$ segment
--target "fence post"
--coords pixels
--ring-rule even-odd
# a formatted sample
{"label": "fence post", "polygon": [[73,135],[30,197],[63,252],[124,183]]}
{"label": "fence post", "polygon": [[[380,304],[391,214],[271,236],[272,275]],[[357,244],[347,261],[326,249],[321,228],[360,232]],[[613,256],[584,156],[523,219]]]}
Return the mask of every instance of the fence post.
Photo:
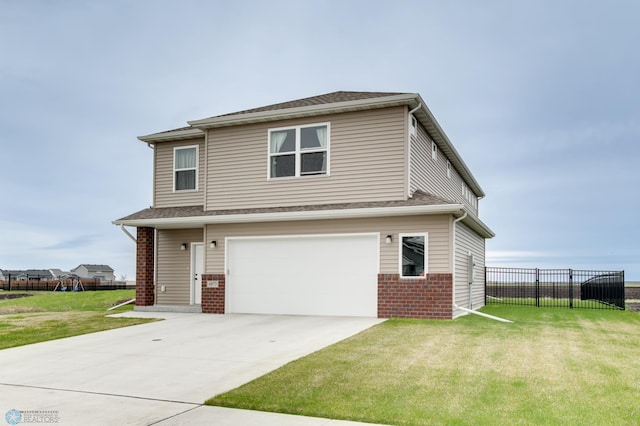
{"label": "fence post", "polygon": [[572,269],[569,269],[569,305],[570,309],[573,309],[573,278]]}
{"label": "fence post", "polygon": [[536,307],[540,308],[540,271],[537,267],[536,270]]}
{"label": "fence post", "polygon": [[487,302],[487,268],[485,265],[484,270],[484,303],[486,306]]}

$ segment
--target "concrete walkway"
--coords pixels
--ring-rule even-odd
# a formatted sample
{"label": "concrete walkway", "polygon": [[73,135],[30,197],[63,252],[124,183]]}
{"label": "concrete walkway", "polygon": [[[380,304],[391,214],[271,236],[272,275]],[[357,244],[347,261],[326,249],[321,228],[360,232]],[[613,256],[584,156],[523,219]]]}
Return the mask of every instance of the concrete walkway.
{"label": "concrete walkway", "polygon": [[54,415],[60,425],[200,425],[298,425],[303,426],[356,424],[351,422],[202,406],[206,399],[239,386],[291,361],[351,336],[382,321],[372,318],[316,317],[252,315],[214,315],[171,313],[132,312],[118,316],[163,317],[163,321],[8,349],[0,351],[0,413],[3,417],[9,410],[18,410],[23,416],[23,423],[28,416]]}

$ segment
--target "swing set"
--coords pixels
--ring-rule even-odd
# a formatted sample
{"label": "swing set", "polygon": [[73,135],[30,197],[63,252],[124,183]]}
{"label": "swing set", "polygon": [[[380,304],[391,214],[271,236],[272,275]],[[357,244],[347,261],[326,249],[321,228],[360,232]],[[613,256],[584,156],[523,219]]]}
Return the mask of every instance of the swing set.
{"label": "swing set", "polygon": [[[71,283],[72,289],[69,291],[74,292],[81,291],[85,291],[82,281],[78,277],[74,277],[71,279]],[[68,289],[67,284],[68,279],[63,279],[63,277],[60,277],[56,285],[53,290],[54,292],[58,290],[65,292]],[[66,277],[69,278],[69,276]]]}

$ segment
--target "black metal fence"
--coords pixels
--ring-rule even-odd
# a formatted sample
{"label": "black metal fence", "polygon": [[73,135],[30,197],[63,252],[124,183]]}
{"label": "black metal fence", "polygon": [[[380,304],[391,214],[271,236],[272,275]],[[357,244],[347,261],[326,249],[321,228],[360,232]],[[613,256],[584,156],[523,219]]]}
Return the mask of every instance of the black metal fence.
{"label": "black metal fence", "polygon": [[624,271],[606,271],[559,269],[515,268],[485,267],[485,304],[527,305],[532,306],[598,309],[625,309],[625,290]]}
{"label": "black metal fence", "polygon": [[8,275],[4,280],[0,280],[0,290],[9,291],[86,291],[113,290],[128,289],[135,288],[132,286],[128,286],[126,282],[120,281],[108,281],[97,279],[70,278],[68,279],[54,279],[50,277],[37,275],[22,275],[15,277]]}

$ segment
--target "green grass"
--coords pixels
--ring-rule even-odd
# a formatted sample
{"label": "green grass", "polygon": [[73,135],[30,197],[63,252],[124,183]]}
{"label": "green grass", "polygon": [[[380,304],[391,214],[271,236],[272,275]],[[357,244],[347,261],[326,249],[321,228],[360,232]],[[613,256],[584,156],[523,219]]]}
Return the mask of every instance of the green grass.
{"label": "green grass", "polygon": [[[149,319],[127,318],[110,318],[105,315],[127,311],[134,307],[129,305],[107,312],[108,308],[115,305],[119,301],[128,300],[135,297],[135,290],[115,290],[114,291],[60,292],[27,292],[33,296],[16,299],[0,300],[0,349],[7,348],[121,327],[149,322]],[[14,294],[26,292],[10,292]],[[7,291],[0,294],[9,294]]]}
{"label": "green grass", "polygon": [[471,315],[453,321],[419,320],[390,320],[344,341],[289,364],[241,387],[210,399],[206,404],[396,425],[454,425],[553,424],[562,425],[637,424],[640,414],[637,401],[640,396],[640,315],[625,311],[578,310],[505,306],[484,307],[484,312],[514,320],[514,324],[506,324]]}

